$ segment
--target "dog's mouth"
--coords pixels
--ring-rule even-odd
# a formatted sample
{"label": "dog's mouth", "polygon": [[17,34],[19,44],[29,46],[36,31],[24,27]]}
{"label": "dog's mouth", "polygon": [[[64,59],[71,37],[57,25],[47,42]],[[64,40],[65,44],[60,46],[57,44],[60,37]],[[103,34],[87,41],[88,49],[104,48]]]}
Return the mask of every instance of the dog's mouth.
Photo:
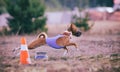
{"label": "dog's mouth", "polygon": [[77,37],[81,36],[82,33],[79,31],[76,32],[72,34],[75,35]]}

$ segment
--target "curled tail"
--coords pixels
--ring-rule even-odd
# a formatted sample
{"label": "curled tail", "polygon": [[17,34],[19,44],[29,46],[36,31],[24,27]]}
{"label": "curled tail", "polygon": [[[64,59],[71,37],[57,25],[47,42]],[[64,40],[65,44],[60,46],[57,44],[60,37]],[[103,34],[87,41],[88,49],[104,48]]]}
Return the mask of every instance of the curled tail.
{"label": "curled tail", "polygon": [[46,41],[47,35],[47,34],[43,32],[39,34],[36,39],[35,39],[31,42],[28,44],[28,49],[34,49],[42,45],[46,44],[45,39]]}
{"label": "curled tail", "polygon": [[47,38],[47,34],[44,32],[40,33],[37,37],[38,38]]}

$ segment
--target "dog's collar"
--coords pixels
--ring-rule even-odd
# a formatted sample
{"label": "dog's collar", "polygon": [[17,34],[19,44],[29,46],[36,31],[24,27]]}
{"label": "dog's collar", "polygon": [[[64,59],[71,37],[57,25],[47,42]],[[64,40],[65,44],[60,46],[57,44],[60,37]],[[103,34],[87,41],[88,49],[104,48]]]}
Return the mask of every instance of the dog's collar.
{"label": "dog's collar", "polygon": [[51,47],[57,49],[63,48],[65,46],[59,46],[56,42],[57,39],[64,36],[65,35],[57,35],[57,36],[49,38],[46,38],[46,43]]}

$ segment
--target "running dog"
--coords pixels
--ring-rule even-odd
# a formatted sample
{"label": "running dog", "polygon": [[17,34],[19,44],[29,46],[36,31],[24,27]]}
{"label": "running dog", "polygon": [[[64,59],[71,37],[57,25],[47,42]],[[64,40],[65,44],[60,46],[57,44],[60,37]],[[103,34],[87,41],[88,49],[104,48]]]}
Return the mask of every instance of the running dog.
{"label": "running dog", "polygon": [[73,24],[72,24],[68,27],[67,31],[65,31],[61,34],[58,35],[54,37],[51,37],[49,38],[46,33],[43,32],[38,35],[36,39],[29,44],[28,45],[28,49],[31,49],[29,50],[34,49],[39,47],[39,46],[47,44],[48,45],[52,48],[59,49],[65,49],[64,56],[67,52],[68,53],[67,45],[68,46],[73,46],[71,45],[75,46],[76,50],[77,49],[77,45],[74,43],[70,42],[71,36],[73,35],[77,37],[78,37],[82,34],[81,33],[77,27]]}

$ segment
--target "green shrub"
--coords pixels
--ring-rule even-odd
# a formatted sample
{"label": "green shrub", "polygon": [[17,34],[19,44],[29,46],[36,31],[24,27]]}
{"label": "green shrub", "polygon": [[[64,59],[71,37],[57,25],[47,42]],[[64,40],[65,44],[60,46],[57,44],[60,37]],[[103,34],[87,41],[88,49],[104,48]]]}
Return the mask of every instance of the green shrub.
{"label": "green shrub", "polygon": [[77,27],[82,28],[86,31],[90,29],[89,24],[88,26],[88,21],[89,19],[87,13],[85,17],[86,18],[77,17],[75,14],[72,19],[72,23],[76,25]]}
{"label": "green shrub", "polygon": [[30,33],[34,32],[38,30],[45,30],[46,18],[47,17],[44,17],[45,6],[42,4],[40,0],[5,0],[5,1],[7,5],[6,7],[8,12],[13,18],[8,19],[9,23],[8,24],[11,30],[10,31],[11,33],[18,34]]}

